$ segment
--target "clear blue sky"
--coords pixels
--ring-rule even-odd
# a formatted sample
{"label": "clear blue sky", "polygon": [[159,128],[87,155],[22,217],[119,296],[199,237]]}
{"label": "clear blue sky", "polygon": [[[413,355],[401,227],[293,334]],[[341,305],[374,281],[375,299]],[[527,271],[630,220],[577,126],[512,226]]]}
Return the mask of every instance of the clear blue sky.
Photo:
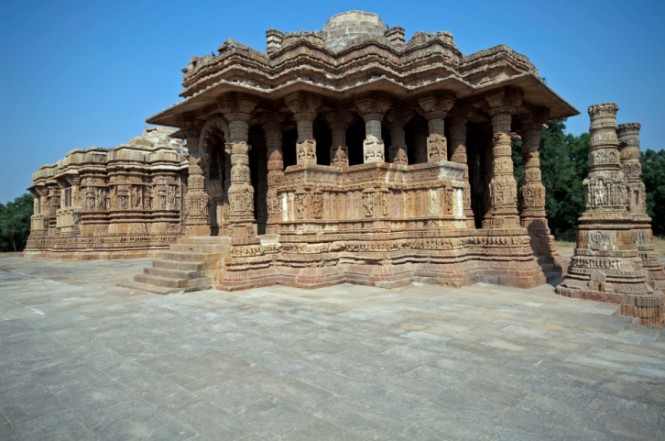
{"label": "clear blue sky", "polygon": [[0,203],[5,203],[22,194],[31,181],[31,175],[40,165],[57,161],[74,148],[117,145],[139,134],[146,125],[144,119],[179,101],[181,70],[193,55],[210,54],[229,37],[264,51],[266,28],[276,28],[283,31],[320,30],[330,16],[353,8],[378,13],[389,26],[403,26],[409,38],[416,31],[451,31],[458,46],[466,54],[504,43],[529,57],[554,90],[583,113],[568,121],[568,130],[575,135],[588,130],[587,106],[610,100],[620,105],[619,122],[642,122],[642,148],[665,148],[665,124],[662,117],[665,103],[665,1],[500,1],[344,1],[167,1],[122,0],[106,1],[69,1],[1,0],[0,5],[0,133]]}

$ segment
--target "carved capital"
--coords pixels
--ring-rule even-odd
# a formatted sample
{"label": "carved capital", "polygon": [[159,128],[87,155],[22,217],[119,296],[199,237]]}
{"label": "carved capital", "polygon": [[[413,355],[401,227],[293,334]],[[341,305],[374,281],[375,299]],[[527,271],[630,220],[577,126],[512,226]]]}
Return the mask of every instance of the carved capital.
{"label": "carved capital", "polygon": [[217,102],[220,110],[229,122],[237,121],[241,121],[248,123],[251,118],[252,113],[258,102],[256,98],[247,95],[235,93],[229,93],[218,98]]}
{"label": "carved capital", "polygon": [[296,92],[285,97],[285,102],[290,111],[293,113],[295,121],[313,121],[317,115],[317,111],[321,104],[321,100],[314,95],[302,92]]}
{"label": "carved capital", "polygon": [[334,111],[330,112],[323,114],[331,129],[340,128],[346,129],[353,121],[353,115],[349,112]]}
{"label": "carved capital", "polygon": [[381,97],[367,97],[355,101],[355,104],[358,111],[366,122],[371,121],[381,121],[388,110],[391,106],[391,102],[387,98]]}
{"label": "carved capital", "polygon": [[452,108],[455,102],[455,97],[452,95],[431,95],[419,99],[418,102],[424,112],[425,118],[429,120],[436,119],[445,119],[448,113]]}
{"label": "carved capital", "polygon": [[489,112],[492,117],[498,114],[508,114],[512,115],[522,105],[522,93],[519,89],[503,88],[505,89],[485,95],[485,98],[489,106]]}
{"label": "carved capital", "polygon": [[386,115],[386,120],[391,128],[396,127],[402,128],[412,119],[415,114],[415,112],[411,110],[400,111],[394,110],[390,110]]}

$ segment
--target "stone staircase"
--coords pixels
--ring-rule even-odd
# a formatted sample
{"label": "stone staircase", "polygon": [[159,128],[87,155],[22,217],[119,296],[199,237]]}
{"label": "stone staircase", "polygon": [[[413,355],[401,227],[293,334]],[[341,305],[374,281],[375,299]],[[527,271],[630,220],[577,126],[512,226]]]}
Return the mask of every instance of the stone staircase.
{"label": "stone staircase", "polygon": [[144,269],[144,274],[136,275],[133,282],[124,286],[154,293],[165,294],[176,292],[186,292],[209,289],[213,286],[213,275],[222,259],[230,252],[231,238],[223,236],[180,237],[176,243],[171,245],[168,251],[161,253],[157,259],[152,262],[152,266]]}

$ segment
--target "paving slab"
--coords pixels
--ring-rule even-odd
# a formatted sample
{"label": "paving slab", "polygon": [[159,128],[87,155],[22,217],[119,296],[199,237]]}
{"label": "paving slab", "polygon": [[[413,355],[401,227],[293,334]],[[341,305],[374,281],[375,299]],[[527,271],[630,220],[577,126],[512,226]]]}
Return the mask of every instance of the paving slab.
{"label": "paving slab", "polygon": [[557,296],[549,284],[528,290],[482,284],[459,288],[417,284],[392,290],[347,284],[310,290],[279,286],[235,292],[207,291],[161,295],[136,289],[129,283],[151,260],[65,262],[0,254],[0,440],[75,440],[161,439],[170,440],[413,440],[662,440],[665,432],[665,328],[642,328],[617,314],[617,306]]}

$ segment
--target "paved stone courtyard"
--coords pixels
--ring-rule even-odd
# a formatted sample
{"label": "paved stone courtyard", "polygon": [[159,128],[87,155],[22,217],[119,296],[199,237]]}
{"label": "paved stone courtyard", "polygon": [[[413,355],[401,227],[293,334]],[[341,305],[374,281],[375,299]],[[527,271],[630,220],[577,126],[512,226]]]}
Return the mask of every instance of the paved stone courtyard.
{"label": "paved stone courtyard", "polygon": [[426,285],[394,290],[346,285],[308,291],[279,286],[232,293],[211,291],[159,296],[116,286],[139,272],[150,260],[103,262],[62,262],[26,259],[12,254],[0,256],[0,439],[5,440],[428,440],[663,440],[665,431],[665,330],[640,327],[614,314],[616,306],[555,296],[551,285],[525,290],[480,284],[460,289]]}

